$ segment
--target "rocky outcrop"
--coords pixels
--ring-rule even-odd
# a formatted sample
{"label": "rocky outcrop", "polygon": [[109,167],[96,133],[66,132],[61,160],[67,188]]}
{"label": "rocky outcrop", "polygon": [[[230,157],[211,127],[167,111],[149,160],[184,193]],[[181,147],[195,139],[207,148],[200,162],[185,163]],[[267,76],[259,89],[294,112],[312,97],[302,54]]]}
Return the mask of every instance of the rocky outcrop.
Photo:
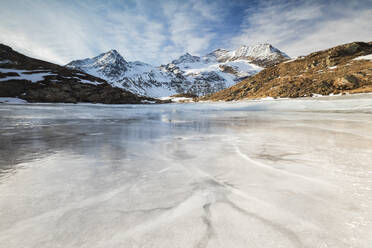
{"label": "rocky outcrop", "polygon": [[334,81],[333,86],[338,90],[351,90],[358,87],[359,86],[359,82],[358,78],[352,75],[346,75],[346,76],[339,78],[338,78]]}
{"label": "rocky outcrop", "polygon": [[357,59],[357,57],[364,56],[372,53],[372,42],[367,43],[361,42],[355,42],[313,53],[307,56],[298,58],[294,60],[283,62],[274,66],[271,66],[233,86],[229,88],[208,96],[201,98],[203,100],[227,100],[225,101],[268,97],[299,97],[310,96],[316,94],[324,95],[346,93],[351,93],[372,92],[372,61],[367,59]]}
{"label": "rocky outcrop", "polygon": [[219,65],[219,69],[220,68],[222,72],[227,73],[233,74],[234,75],[238,75],[238,69],[235,67],[227,65]]}

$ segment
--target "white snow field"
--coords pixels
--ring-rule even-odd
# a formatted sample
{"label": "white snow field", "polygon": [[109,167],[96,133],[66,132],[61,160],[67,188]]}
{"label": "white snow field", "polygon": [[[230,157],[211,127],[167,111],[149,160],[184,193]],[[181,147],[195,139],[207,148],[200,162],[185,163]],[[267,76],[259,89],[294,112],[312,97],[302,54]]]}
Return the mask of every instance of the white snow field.
{"label": "white snow field", "polygon": [[0,104],[0,247],[12,248],[27,247],[80,247],[84,248],[149,247],[173,248],[178,247],[232,247],[289,248],[293,247],[340,248],[371,248],[372,239],[372,95],[358,95],[295,100],[274,100],[222,103],[199,103],[156,105],[44,104]]}

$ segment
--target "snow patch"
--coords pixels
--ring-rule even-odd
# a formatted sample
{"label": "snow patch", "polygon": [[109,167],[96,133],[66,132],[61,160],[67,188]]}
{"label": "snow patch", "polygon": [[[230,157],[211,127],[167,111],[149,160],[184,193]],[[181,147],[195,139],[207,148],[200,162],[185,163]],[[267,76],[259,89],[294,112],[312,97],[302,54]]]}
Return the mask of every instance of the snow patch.
{"label": "snow patch", "polygon": [[103,83],[100,82],[87,80],[85,79],[76,78],[82,83],[95,85],[99,85]]}
{"label": "snow patch", "polygon": [[170,100],[174,102],[193,102],[193,98],[183,97],[174,97],[168,96],[170,97],[161,97],[160,100]]}
{"label": "snow patch", "polygon": [[0,60],[0,64],[12,64],[13,62],[9,60]]}
{"label": "snow patch", "polygon": [[155,101],[145,100],[140,101],[143,103],[147,103],[152,104],[157,103]]}
{"label": "snow patch", "polygon": [[1,97],[0,98],[0,103],[13,104],[23,104],[28,102],[24,100],[19,98],[2,97]]}
{"label": "snow patch", "polygon": [[282,63],[289,63],[294,61],[298,58],[294,58],[289,60],[288,60]]}
{"label": "snow patch", "polygon": [[[9,76],[5,78],[0,78],[0,83],[1,81],[18,80],[26,80],[30,81],[34,83],[45,80],[45,78],[43,77],[50,76],[57,76],[57,74],[50,72],[40,72],[40,70],[28,70],[8,69],[0,68],[0,72],[3,73],[16,73],[20,75],[18,76]],[[82,79],[78,77],[65,77],[63,78],[70,79],[76,79],[83,83],[95,85],[103,84],[101,82],[86,80],[88,79]],[[51,80],[51,82],[59,82],[59,80]],[[85,76],[87,75],[79,73],[76,75],[80,75]],[[28,74],[28,73],[32,73],[33,74]]]}
{"label": "snow patch", "polygon": [[372,60],[372,54],[367,55],[361,56],[360,56],[353,59],[354,60]]}
{"label": "snow patch", "polygon": [[[26,70],[8,69],[0,68],[0,72],[3,73],[10,73],[12,72],[17,73],[20,75],[18,76],[9,76],[5,78],[0,78],[0,83],[1,81],[18,80],[26,80],[30,81],[34,83],[39,81],[43,81],[45,76],[57,75],[50,72],[36,72],[41,70],[38,70],[34,71]],[[28,74],[24,74],[27,73],[31,73],[29,72],[34,72],[36,73]]]}

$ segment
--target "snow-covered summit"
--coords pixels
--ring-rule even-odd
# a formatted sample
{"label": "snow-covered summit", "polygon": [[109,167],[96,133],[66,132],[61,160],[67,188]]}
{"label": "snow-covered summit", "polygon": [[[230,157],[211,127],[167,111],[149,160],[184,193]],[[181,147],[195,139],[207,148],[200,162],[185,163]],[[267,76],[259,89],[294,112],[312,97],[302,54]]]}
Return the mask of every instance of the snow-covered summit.
{"label": "snow-covered summit", "polygon": [[66,65],[66,67],[78,69],[86,72],[96,76],[100,76],[105,75],[111,78],[119,79],[126,70],[127,72],[128,63],[117,51],[113,49],[105,53],[103,53],[95,57],[81,60],[76,60],[71,62]]}
{"label": "snow-covered summit", "polygon": [[250,58],[248,57],[259,59],[266,59],[271,58],[284,57],[289,58],[289,56],[282,52],[278,49],[267,43],[263,43],[265,44],[260,44],[253,46],[244,46],[244,45],[237,49],[237,50],[233,51],[234,57],[243,58],[241,57]]}
{"label": "snow-covered summit", "polygon": [[218,49],[212,52],[211,55],[213,54],[219,62],[233,61],[238,60],[246,60],[250,61],[255,64],[264,65],[275,64],[282,61],[289,59],[289,56],[284,53],[278,49],[267,43],[259,44],[253,46],[249,46],[243,45],[237,49],[230,51],[223,49]]}
{"label": "snow-covered summit", "polygon": [[177,59],[172,61],[172,63],[178,65],[176,64],[187,63],[191,63],[200,62],[200,57],[191,55],[192,54],[186,53],[185,54],[181,56]]}

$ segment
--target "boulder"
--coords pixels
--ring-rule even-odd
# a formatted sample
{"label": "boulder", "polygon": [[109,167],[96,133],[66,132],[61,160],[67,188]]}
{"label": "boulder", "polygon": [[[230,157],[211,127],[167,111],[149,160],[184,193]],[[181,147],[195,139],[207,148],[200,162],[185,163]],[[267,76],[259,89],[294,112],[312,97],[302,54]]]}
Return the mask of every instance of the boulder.
{"label": "boulder", "polygon": [[355,76],[351,75],[346,75],[346,76],[339,78],[336,79],[333,84],[336,89],[341,90],[349,90],[358,87],[359,85],[358,79]]}

